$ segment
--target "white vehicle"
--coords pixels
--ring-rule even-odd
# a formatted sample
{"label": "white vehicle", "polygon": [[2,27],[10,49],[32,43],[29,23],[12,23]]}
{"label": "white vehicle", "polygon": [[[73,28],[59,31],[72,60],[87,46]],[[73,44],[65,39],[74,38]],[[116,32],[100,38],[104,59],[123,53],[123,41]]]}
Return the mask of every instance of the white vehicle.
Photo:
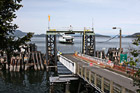
{"label": "white vehicle", "polygon": [[66,34],[62,34],[59,38],[59,42],[62,43],[74,43],[74,37]]}

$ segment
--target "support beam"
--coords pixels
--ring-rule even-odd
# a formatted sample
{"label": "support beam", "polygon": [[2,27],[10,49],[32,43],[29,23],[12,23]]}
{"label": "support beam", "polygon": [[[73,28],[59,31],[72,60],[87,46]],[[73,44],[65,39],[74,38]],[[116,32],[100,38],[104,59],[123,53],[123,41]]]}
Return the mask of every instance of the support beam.
{"label": "support beam", "polygon": [[121,93],[126,93],[125,88],[123,86],[122,89]]}
{"label": "support beam", "polygon": [[69,86],[70,85],[69,82],[67,82],[65,88],[65,93],[70,93]]}
{"label": "support beam", "polygon": [[84,77],[87,81],[87,70],[88,69],[84,68],[85,72],[84,70],[84,76],[86,77]]}
{"label": "support beam", "polygon": [[110,93],[113,93],[113,81],[110,81]]}
{"label": "support beam", "polygon": [[78,63],[77,65],[77,72],[79,75],[79,71],[80,69]]}
{"label": "support beam", "polygon": [[91,84],[91,71],[89,71],[89,81]]}
{"label": "support beam", "polygon": [[81,67],[81,75],[83,78],[83,67]]}
{"label": "support beam", "polygon": [[94,74],[94,85],[97,86],[97,76],[98,75]]}
{"label": "support beam", "polygon": [[50,85],[49,93],[54,93],[54,86],[52,82]]}
{"label": "support beam", "polygon": [[101,91],[104,92],[104,77],[102,77],[101,80]]}

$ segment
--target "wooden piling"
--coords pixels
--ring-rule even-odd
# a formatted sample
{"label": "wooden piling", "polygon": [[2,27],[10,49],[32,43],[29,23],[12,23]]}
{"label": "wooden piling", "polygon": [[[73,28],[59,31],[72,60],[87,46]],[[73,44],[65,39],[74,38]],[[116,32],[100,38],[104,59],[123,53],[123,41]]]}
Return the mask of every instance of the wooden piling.
{"label": "wooden piling", "polygon": [[21,66],[22,68],[20,69],[24,70],[24,58],[23,54],[21,54],[22,62],[21,61]]}
{"label": "wooden piling", "polygon": [[36,54],[37,66],[38,70],[40,70],[40,66],[39,61],[38,57],[39,59],[38,54],[36,51],[36,53],[35,56]]}
{"label": "wooden piling", "polygon": [[41,66],[41,69],[44,70],[44,68],[42,60],[41,53],[39,53],[39,57]]}
{"label": "wooden piling", "polygon": [[35,60],[34,53],[32,53],[32,55],[34,63],[34,69],[37,70],[36,61]]}
{"label": "wooden piling", "polygon": [[11,57],[10,69],[10,71],[13,71],[13,63],[14,59],[12,58]]}
{"label": "wooden piling", "polygon": [[29,52],[28,57],[26,61],[25,67],[25,71],[28,70],[29,66],[30,68],[29,62],[31,54]]}
{"label": "wooden piling", "polygon": [[16,71],[16,67],[17,59],[15,57],[14,66],[14,71]]}
{"label": "wooden piling", "polygon": [[19,72],[20,70],[20,58],[18,56],[17,61],[17,70],[15,71]]}

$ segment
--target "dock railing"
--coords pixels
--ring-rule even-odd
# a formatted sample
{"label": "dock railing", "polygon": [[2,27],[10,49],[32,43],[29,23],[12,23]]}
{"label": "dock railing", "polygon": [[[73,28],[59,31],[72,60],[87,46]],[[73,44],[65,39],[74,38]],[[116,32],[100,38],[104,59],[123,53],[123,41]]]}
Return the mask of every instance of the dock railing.
{"label": "dock railing", "polygon": [[77,63],[73,62],[65,57],[61,55],[60,54],[60,59],[59,59],[62,64],[66,67],[74,74],[76,74],[76,64]]}
{"label": "dock railing", "polygon": [[77,54],[76,56],[80,57],[80,58],[89,61],[87,62],[91,62],[97,65],[102,67],[111,68],[113,70],[121,72],[132,75],[136,73],[138,70],[138,68],[128,66],[124,66],[113,64],[115,63],[111,61],[106,59],[102,59],[97,57],[89,56],[85,54]]}
{"label": "dock railing", "polygon": [[96,57],[89,56],[84,54],[78,54],[79,57],[83,57],[82,60],[84,58],[98,65],[103,66],[108,66],[112,68],[114,65],[114,63],[113,62],[109,60],[103,59]]}

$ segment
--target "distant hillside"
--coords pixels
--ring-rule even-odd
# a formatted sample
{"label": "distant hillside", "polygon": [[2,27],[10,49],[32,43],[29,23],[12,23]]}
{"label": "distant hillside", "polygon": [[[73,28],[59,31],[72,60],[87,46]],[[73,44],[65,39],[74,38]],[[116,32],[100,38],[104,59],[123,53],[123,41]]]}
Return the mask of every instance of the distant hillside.
{"label": "distant hillside", "polygon": [[38,34],[34,35],[34,37],[45,37],[47,35],[45,34]]}
{"label": "distant hillside", "polygon": [[95,37],[109,37],[111,36],[105,35],[95,34]]}
{"label": "distant hillside", "polygon": [[27,33],[23,32],[19,30],[17,30],[14,32],[14,36],[19,37],[25,36]]}
{"label": "distant hillside", "polygon": [[138,33],[135,33],[131,35],[125,36],[127,38],[134,38],[138,36],[139,35],[140,35],[139,31]]}
{"label": "distant hillside", "polygon": [[[34,37],[45,37],[46,34],[36,34],[38,35],[34,35]],[[106,35],[105,35],[95,34],[96,37],[111,37]],[[72,34],[72,36],[79,37],[82,35],[76,34]]]}
{"label": "distant hillside", "polygon": [[[21,30],[16,30],[14,33],[15,36],[20,37],[24,36],[28,33],[24,32],[20,31]],[[45,34],[35,34],[34,37],[45,37],[47,35]],[[95,34],[96,37],[111,37],[106,35],[105,35]],[[81,36],[82,35],[76,34],[71,35],[77,37]]]}

